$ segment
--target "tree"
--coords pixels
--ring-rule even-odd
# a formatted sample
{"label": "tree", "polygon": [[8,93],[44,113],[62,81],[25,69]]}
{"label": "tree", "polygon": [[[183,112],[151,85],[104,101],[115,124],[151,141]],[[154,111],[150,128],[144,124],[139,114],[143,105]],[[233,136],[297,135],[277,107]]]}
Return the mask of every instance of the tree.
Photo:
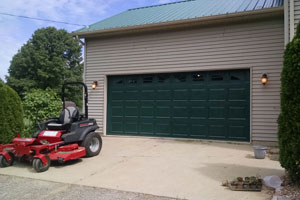
{"label": "tree", "polygon": [[13,138],[19,133],[22,133],[24,127],[23,118],[23,109],[20,97],[18,95],[14,90],[2,82],[0,80],[0,144],[6,143],[10,143]]}
{"label": "tree", "polygon": [[296,34],[294,38],[286,47],[284,54],[284,64],[283,69],[281,75],[281,112],[278,119],[278,125],[279,129],[278,134],[279,139],[280,155],[280,162],[283,167],[287,170],[292,180],[296,183],[300,184],[300,66],[300,26],[298,25]]}
{"label": "tree", "polygon": [[[83,66],[82,61],[81,46],[76,39],[73,39],[71,35],[66,31],[62,29],[58,30],[53,27],[47,27],[35,31],[31,39],[24,45],[21,48],[13,58],[8,71],[9,75],[6,77],[8,85],[15,89],[19,95],[23,98],[25,93],[33,89],[40,89],[44,90],[47,88],[53,89],[56,93],[60,94],[61,87],[64,81],[82,81]],[[78,104],[81,100],[82,93],[79,89],[72,88],[72,94],[70,89],[69,92],[69,96]]]}

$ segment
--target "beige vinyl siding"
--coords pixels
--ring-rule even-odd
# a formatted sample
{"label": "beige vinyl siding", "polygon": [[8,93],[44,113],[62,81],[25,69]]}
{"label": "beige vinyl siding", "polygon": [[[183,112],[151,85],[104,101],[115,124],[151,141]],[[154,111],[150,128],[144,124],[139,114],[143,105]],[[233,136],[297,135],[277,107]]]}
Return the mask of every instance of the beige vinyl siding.
{"label": "beige vinyl siding", "polygon": [[[291,25],[291,20],[293,20],[294,26],[294,30],[293,37],[296,32],[297,26],[300,20],[300,0],[285,0],[288,5],[287,7],[288,9],[288,17],[287,15],[288,21],[288,28],[287,32],[289,41],[291,41],[293,38],[290,33]],[[291,9],[291,4],[293,1],[294,7],[293,12]],[[291,17],[295,19],[294,20],[292,19],[291,18]]]}
{"label": "beige vinyl siding", "polygon": [[[98,89],[89,91],[89,110],[91,117],[95,117],[101,128],[100,131],[103,132],[104,110],[104,84],[105,76],[109,75],[138,74],[150,73],[192,71],[238,69],[251,69],[253,79],[251,83],[252,93],[251,98],[252,128],[252,140],[257,141],[277,141],[277,119],[280,109],[280,73],[282,68],[284,43],[284,30],[283,17],[278,17],[272,20],[256,20],[256,22],[245,22],[232,24],[209,26],[196,29],[172,31],[157,33],[137,34],[129,36],[123,36],[101,39],[92,38],[86,39],[86,82],[90,86],[93,81],[97,80],[99,84]],[[263,73],[267,73],[270,78],[269,82],[265,87],[260,83],[260,79]]]}
{"label": "beige vinyl siding", "polygon": [[295,32],[297,27],[297,26],[300,20],[300,0],[294,0],[294,22]]}

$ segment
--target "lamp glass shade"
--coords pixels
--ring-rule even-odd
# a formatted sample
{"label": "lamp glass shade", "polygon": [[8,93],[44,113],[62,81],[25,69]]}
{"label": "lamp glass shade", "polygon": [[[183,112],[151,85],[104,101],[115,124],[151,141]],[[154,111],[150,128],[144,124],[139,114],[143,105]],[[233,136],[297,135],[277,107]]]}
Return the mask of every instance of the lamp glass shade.
{"label": "lamp glass shade", "polygon": [[261,79],[261,83],[264,85],[268,82],[268,78],[266,74],[263,74]]}
{"label": "lamp glass shade", "polygon": [[94,81],[92,84],[92,89],[96,89],[97,85],[97,81]]}

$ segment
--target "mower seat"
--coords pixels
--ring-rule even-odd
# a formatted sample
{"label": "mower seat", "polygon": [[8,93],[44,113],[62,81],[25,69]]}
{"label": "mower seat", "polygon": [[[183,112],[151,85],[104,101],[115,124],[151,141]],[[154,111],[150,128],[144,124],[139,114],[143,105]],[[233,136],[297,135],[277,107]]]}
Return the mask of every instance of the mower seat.
{"label": "mower seat", "polygon": [[47,125],[48,130],[68,130],[72,122],[74,122],[78,120],[79,118],[79,111],[77,107],[73,106],[69,106],[64,109],[60,115],[60,116],[56,122],[52,122],[48,124]]}

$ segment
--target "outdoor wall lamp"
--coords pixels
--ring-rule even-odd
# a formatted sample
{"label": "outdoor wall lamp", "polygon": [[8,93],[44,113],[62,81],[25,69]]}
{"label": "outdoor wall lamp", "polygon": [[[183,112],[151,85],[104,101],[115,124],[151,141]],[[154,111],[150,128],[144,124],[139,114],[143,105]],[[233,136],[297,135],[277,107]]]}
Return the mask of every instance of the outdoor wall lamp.
{"label": "outdoor wall lamp", "polygon": [[264,86],[268,81],[268,77],[267,74],[263,74],[261,78],[261,82]]}
{"label": "outdoor wall lamp", "polygon": [[97,81],[93,81],[92,85],[92,89],[96,89],[97,85],[98,87],[98,82]]}

